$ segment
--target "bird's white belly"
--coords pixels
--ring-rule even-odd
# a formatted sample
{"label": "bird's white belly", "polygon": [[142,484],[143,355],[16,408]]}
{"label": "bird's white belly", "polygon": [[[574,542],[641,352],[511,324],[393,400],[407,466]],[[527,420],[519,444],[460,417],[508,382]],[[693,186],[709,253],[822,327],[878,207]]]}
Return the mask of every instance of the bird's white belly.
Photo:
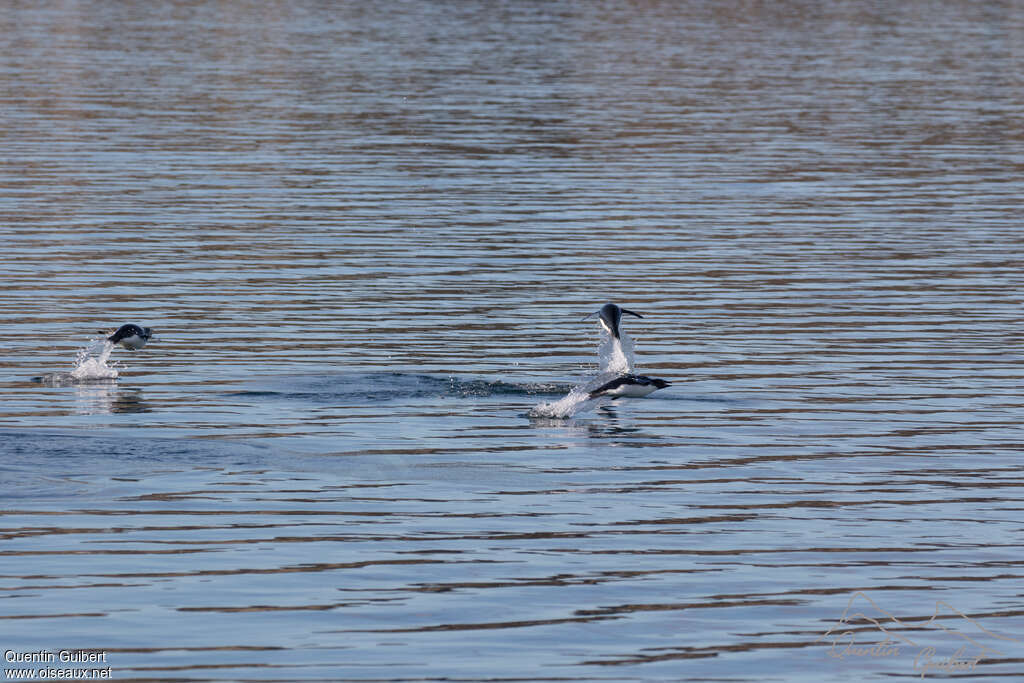
{"label": "bird's white belly", "polygon": [[626,384],[609,391],[605,395],[624,397],[642,397],[651,393],[658,388],[652,384],[650,385]]}
{"label": "bird's white belly", "polygon": [[137,350],[143,348],[145,345],[147,340],[142,338],[137,335],[133,335],[128,337],[123,338],[120,342],[124,347],[133,350]]}

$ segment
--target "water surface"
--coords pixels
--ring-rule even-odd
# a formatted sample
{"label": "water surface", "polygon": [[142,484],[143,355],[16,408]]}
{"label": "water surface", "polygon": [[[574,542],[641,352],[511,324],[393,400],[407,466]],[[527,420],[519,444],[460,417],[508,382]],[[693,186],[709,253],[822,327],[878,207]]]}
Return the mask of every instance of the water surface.
{"label": "water surface", "polygon": [[[0,179],[0,461],[1,651],[100,650],[117,680],[306,680],[853,681],[919,677],[1021,677],[1024,658],[1021,550],[1021,208],[1024,13],[1012,3],[783,3],[768,7],[738,3],[387,3],[359,6],[178,2],[159,7],[98,1],[47,6],[16,5],[0,17],[2,108]],[[644,314],[624,321],[635,342],[637,371],[671,380],[671,388],[563,420],[529,418],[531,407],[558,399],[598,370],[599,326],[580,319],[609,300]],[[72,368],[78,351],[125,321],[155,327],[158,339],[139,352],[112,351],[117,378],[90,382],[32,382]]]}

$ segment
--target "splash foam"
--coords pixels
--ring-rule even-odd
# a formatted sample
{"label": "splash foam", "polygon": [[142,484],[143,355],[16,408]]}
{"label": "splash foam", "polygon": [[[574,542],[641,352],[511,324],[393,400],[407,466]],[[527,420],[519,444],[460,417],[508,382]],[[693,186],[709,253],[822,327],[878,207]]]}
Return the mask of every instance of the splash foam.
{"label": "splash foam", "polygon": [[598,351],[600,372],[618,375],[634,372],[635,364],[635,346],[633,340],[626,332],[621,332],[619,340],[605,333]]}
{"label": "splash foam", "polygon": [[589,395],[591,391],[620,375],[635,372],[635,346],[631,337],[620,330],[620,338],[614,338],[604,330],[598,351],[599,363],[599,371],[597,375],[582,380],[564,397],[557,401],[539,403],[527,414],[532,417],[556,418],[560,419],[569,418],[581,412],[594,408],[608,399],[602,397],[591,399]]}
{"label": "splash foam", "polygon": [[560,419],[569,418],[579,413],[593,408],[608,400],[606,397],[590,398],[589,393],[622,373],[615,372],[602,372],[592,377],[587,378],[571,389],[567,395],[558,401],[538,403],[529,413],[530,417],[558,418]]}
{"label": "splash foam", "polygon": [[[75,363],[70,375],[74,380],[83,381],[99,379],[113,379],[118,377],[118,371],[114,368],[107,365],[107,361],[115,345],[106,340],[97,340],[78,352]],[[98,350],[98,355],[91,355]]]}

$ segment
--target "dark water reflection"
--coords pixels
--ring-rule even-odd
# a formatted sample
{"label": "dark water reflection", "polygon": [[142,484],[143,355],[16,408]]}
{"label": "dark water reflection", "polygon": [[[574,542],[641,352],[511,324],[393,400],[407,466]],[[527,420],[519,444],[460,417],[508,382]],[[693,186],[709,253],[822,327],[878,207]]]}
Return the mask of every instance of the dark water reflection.
{"label": "dark water reflection", "polygon": [[[895,677],[1020,677],[1024,634],[1021,601],[1021,231],[1024,12],[1014,3],[632,3],[135,4],[101,1],[49,6],[14,5],[1,14],[0,313],[0,557],[0,651],[98,649],[120,680],[880,680]],[[558,398],[595,367],[596,329],[579,318],[612,299],[646,315],[628,322],[641,371],[672,380],[671,389],[565,420],[529,419],[531,406]],[[115,351],[116,382],[30,381],[62,375],[98,330],[129,321],[154,326],[159,339],[140,352]]]}

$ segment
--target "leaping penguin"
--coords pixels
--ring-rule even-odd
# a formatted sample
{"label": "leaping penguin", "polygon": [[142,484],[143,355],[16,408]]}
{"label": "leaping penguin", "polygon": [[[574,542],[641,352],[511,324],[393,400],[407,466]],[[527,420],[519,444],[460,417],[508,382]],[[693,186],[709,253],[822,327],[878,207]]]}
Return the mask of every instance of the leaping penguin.
{"label": "leaping penguin", "polygon": [[644,397],[656,390],[671,386],[669,382],[662,379],[639,375],[629,374],[624,374],[600,386],[589,393],[588,398],[593,399],[600,397],[609,397],[613,400],[624,397]]}
{"label": "leaping penguin", "polygon": [[602,325],[614,339],[620,339],[620,326],[621,318],[623,313],[631,315],[638,318],[643,318],[643,316],[634,312],[620,307],[611,303],[607,303],[598,311],[588,315],[582,319],[585,321],[597,314]]}
{"label": "leaping penguin", "polygon": [[152,336],[152,329],[147,327],[143,327],[133,324],[126,324],[118,328],[116,332],[106,339],[116,346],[119,342],[125,349],[136,350],[143,348]]}

